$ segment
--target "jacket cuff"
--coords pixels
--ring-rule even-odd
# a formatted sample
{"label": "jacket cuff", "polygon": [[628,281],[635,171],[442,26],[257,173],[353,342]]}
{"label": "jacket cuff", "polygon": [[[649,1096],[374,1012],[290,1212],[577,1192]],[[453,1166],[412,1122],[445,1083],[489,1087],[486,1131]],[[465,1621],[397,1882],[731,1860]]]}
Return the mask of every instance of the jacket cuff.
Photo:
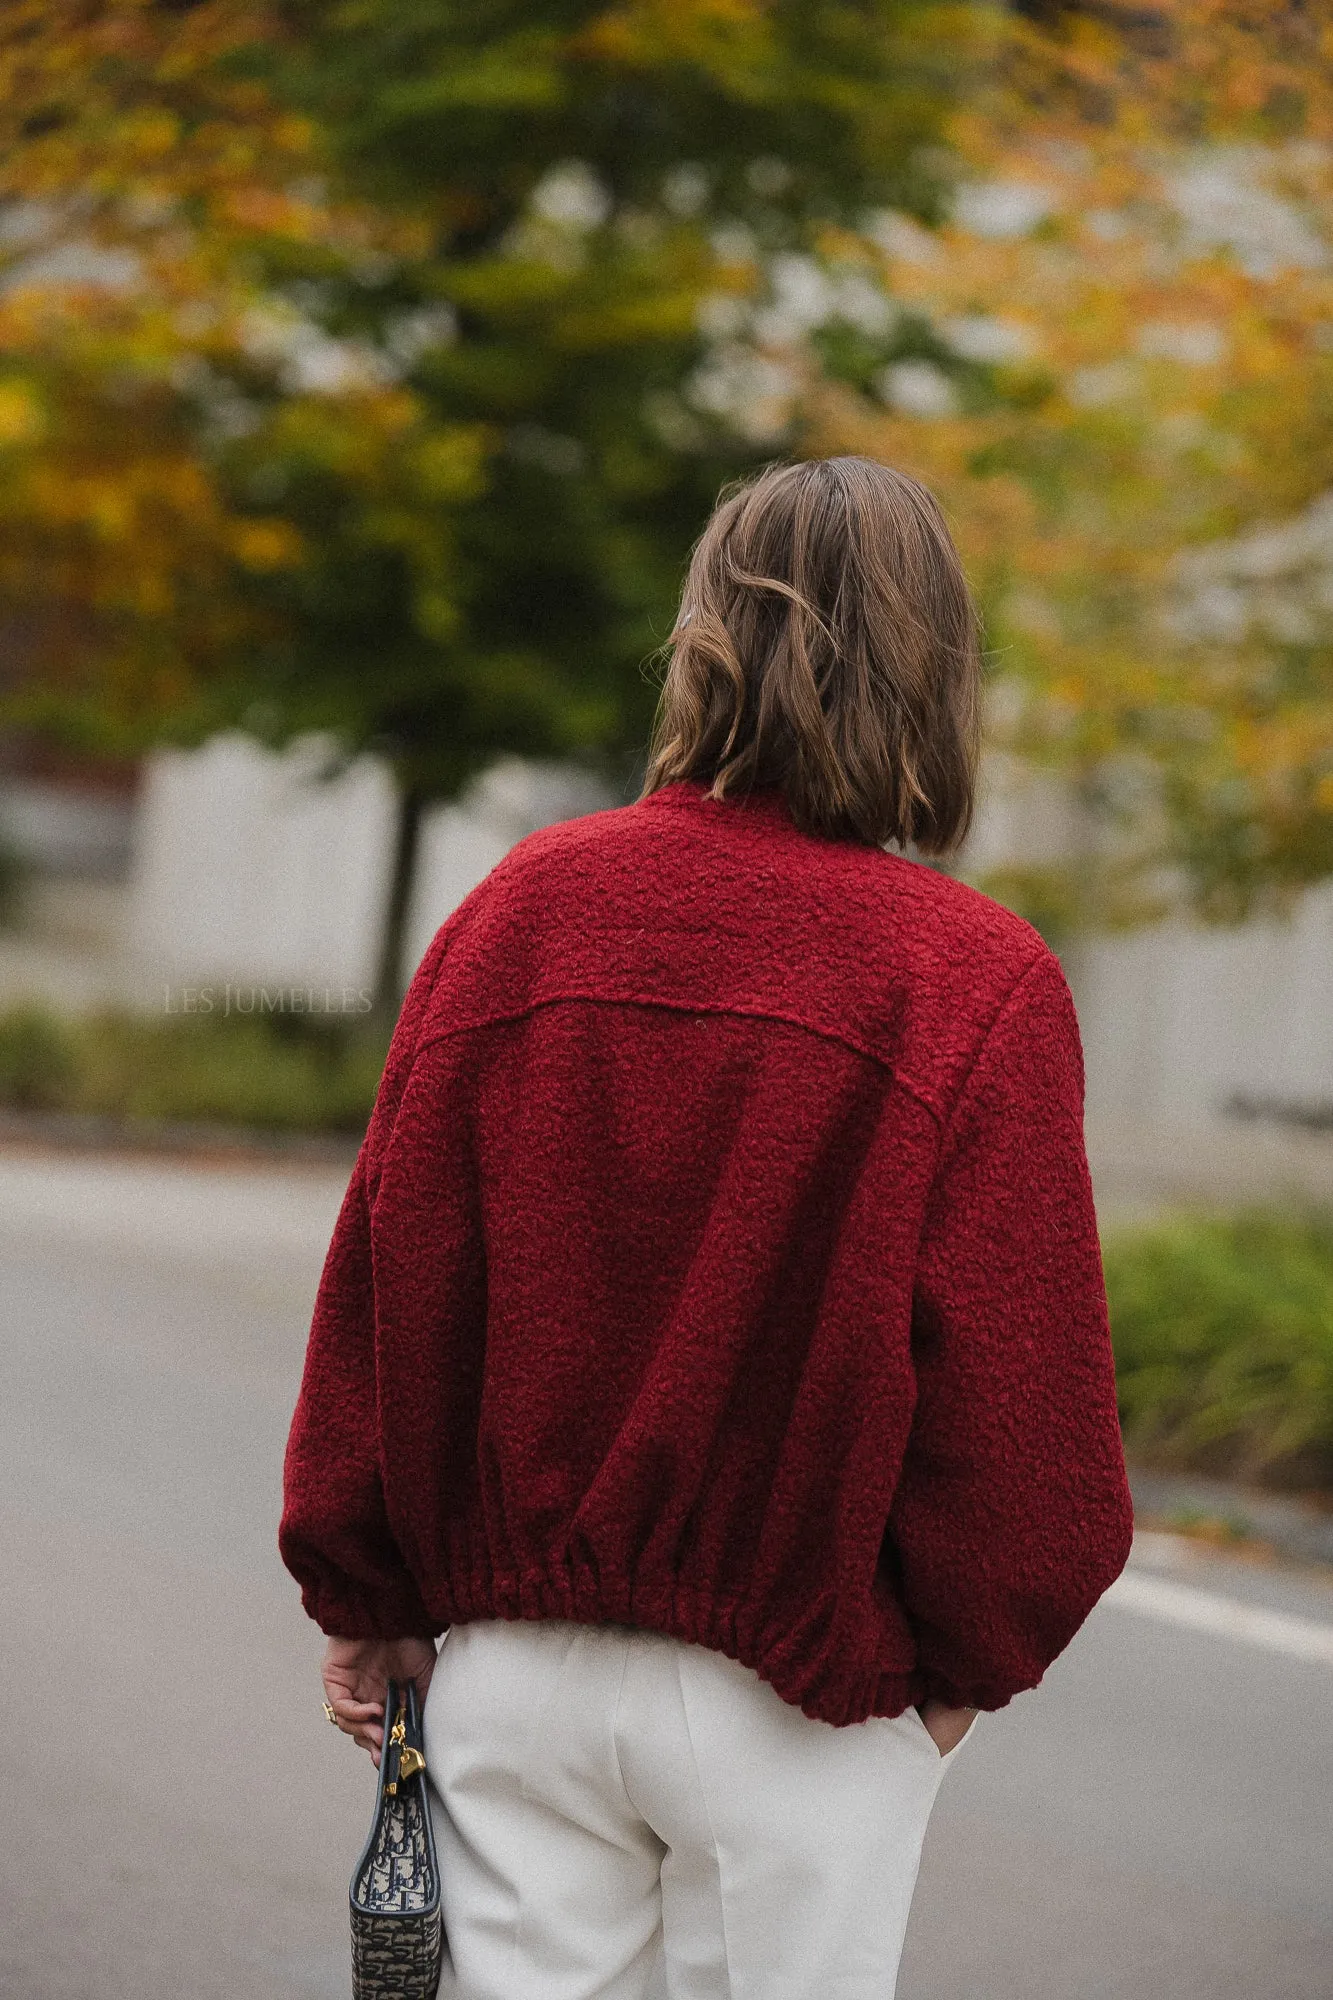
{"label": "jacket cuff", "polygon": [[1016,1685],[1009,1681],[994,1678],[959,1681],[926,1668],[922,1676],[925,1693],[923,1698],[935,1699],[952,1708],[968,1707],[987,1712],[997,1711],[1007,1706],[1018,1693],[1026,1691],[1038,1683],[1030,1681]]}
{"label": "jacket cuff", "polygon": [[306,1586],[301,1594],[306,1613],[327,1637],[355,1640],[396,1640],[408,1638],[435,1639],[444,1628],[444,1621],[433,1620],[413,1587],[399,1593],[376,1594],[374,1598],[325,1586]]}

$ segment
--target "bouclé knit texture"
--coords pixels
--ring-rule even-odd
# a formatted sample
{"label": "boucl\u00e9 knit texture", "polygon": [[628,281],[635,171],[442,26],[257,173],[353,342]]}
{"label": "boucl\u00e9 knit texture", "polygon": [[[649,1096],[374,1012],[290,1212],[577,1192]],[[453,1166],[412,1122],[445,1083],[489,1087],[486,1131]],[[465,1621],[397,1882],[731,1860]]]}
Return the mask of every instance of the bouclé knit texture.
{"label": "boucl\u00e9 knit texture", "polygon": [[1037,1682],[1126,1560],[1130,1531],[1101,1266],[1082,1130],[1083,1063],[1074,1009],[1059,963],[1030,926],[979,893],[905,857],[800,832],[777,790],[723,802],[685,781],[635,805],[550,829],[523,842],[444,924],[410,989],[323,1274],[288,1455],[281,1546],[311,1615],[329,1634],[396,1637],[490,1616],[630,1623],[716,1648],[750,1666],[809,1715],[844,1725],[934,1696],[994,1709]]}

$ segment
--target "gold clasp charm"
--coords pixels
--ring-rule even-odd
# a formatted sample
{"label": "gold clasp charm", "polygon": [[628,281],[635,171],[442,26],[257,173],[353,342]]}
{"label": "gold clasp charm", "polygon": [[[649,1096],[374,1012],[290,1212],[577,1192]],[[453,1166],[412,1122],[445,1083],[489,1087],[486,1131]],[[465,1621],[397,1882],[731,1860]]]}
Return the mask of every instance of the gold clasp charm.
{"label": "gold clasp charm", "polygon": [[402,1772],[402,1760],[405,1753],[405,1701],[399,1704],[397,1716],[391,1730],[385,1749],[386,1756],[396,1750],[397,1754],[391,1766],[395,1776],[385,1784],[386,1794],[396,1795],[398,1787],[398,1779]]}
{"label": "gold clasp charm", "polygon": [[391,1729],[386,1751],[397,1749],[397,1756],[393,1779],[385,1784],[386,1793],[396,1796],[399,1780],[407,1780],[423,1772],[426,1768],[424,1756],[415,1747],[407,1745],[405,1739],[405,1701],[399,1707],[396,1719]]}

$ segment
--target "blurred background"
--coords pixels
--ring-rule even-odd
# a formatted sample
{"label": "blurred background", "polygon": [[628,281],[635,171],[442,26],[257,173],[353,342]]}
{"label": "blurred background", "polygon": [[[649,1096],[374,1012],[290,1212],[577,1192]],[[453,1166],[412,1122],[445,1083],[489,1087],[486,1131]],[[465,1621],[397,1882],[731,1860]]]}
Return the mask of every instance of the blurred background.
{"label": "blurred background", "polygon": [[[1041,1690],[979,1732],[936,1815],[900,1989],[902,2000],[1325,1996],[1333,1984],[1333,806],[1333,19],[1309,0],[956,0],[0,0],[0,1223],[7,1387],[0,1485],[11,1685],[56,1684],[58,1713],[0,1751],[17,1799],[0,1839],[0,1990],[19,1996],[328,1996],[346,1990],[343,1884],[370,1809],[369,1769],[320,1731],[317,1646],[274,1553],[281,1451],[315,1279],[403,987],[442,918],[524,833],[635,797],[683,564],[723,482],[774,458],[861,451],[926,479],[945,507],[985,614],[986,732],[981,812],[953,870],[1029,918],[1063,959],[1085,1036],[1087,1126],[1141,1533],[1131,1570]],[[79,1771],[77,1803],[57,1777],[56,1736]]]}

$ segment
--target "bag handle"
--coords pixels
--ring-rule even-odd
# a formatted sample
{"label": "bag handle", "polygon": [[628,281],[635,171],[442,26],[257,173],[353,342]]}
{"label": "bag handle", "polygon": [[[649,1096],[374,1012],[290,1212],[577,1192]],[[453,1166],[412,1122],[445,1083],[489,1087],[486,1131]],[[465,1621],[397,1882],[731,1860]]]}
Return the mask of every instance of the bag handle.
{"label": "bag handle", "polygon": [[385,1733],[383,1791],[389,1795],[396,1795],[400,1781],[404,1783],[426,1771],[420,1716],[415,1686],[411,1681],[401,1684],[390,1681],[387,1687],[384,1721]]}

